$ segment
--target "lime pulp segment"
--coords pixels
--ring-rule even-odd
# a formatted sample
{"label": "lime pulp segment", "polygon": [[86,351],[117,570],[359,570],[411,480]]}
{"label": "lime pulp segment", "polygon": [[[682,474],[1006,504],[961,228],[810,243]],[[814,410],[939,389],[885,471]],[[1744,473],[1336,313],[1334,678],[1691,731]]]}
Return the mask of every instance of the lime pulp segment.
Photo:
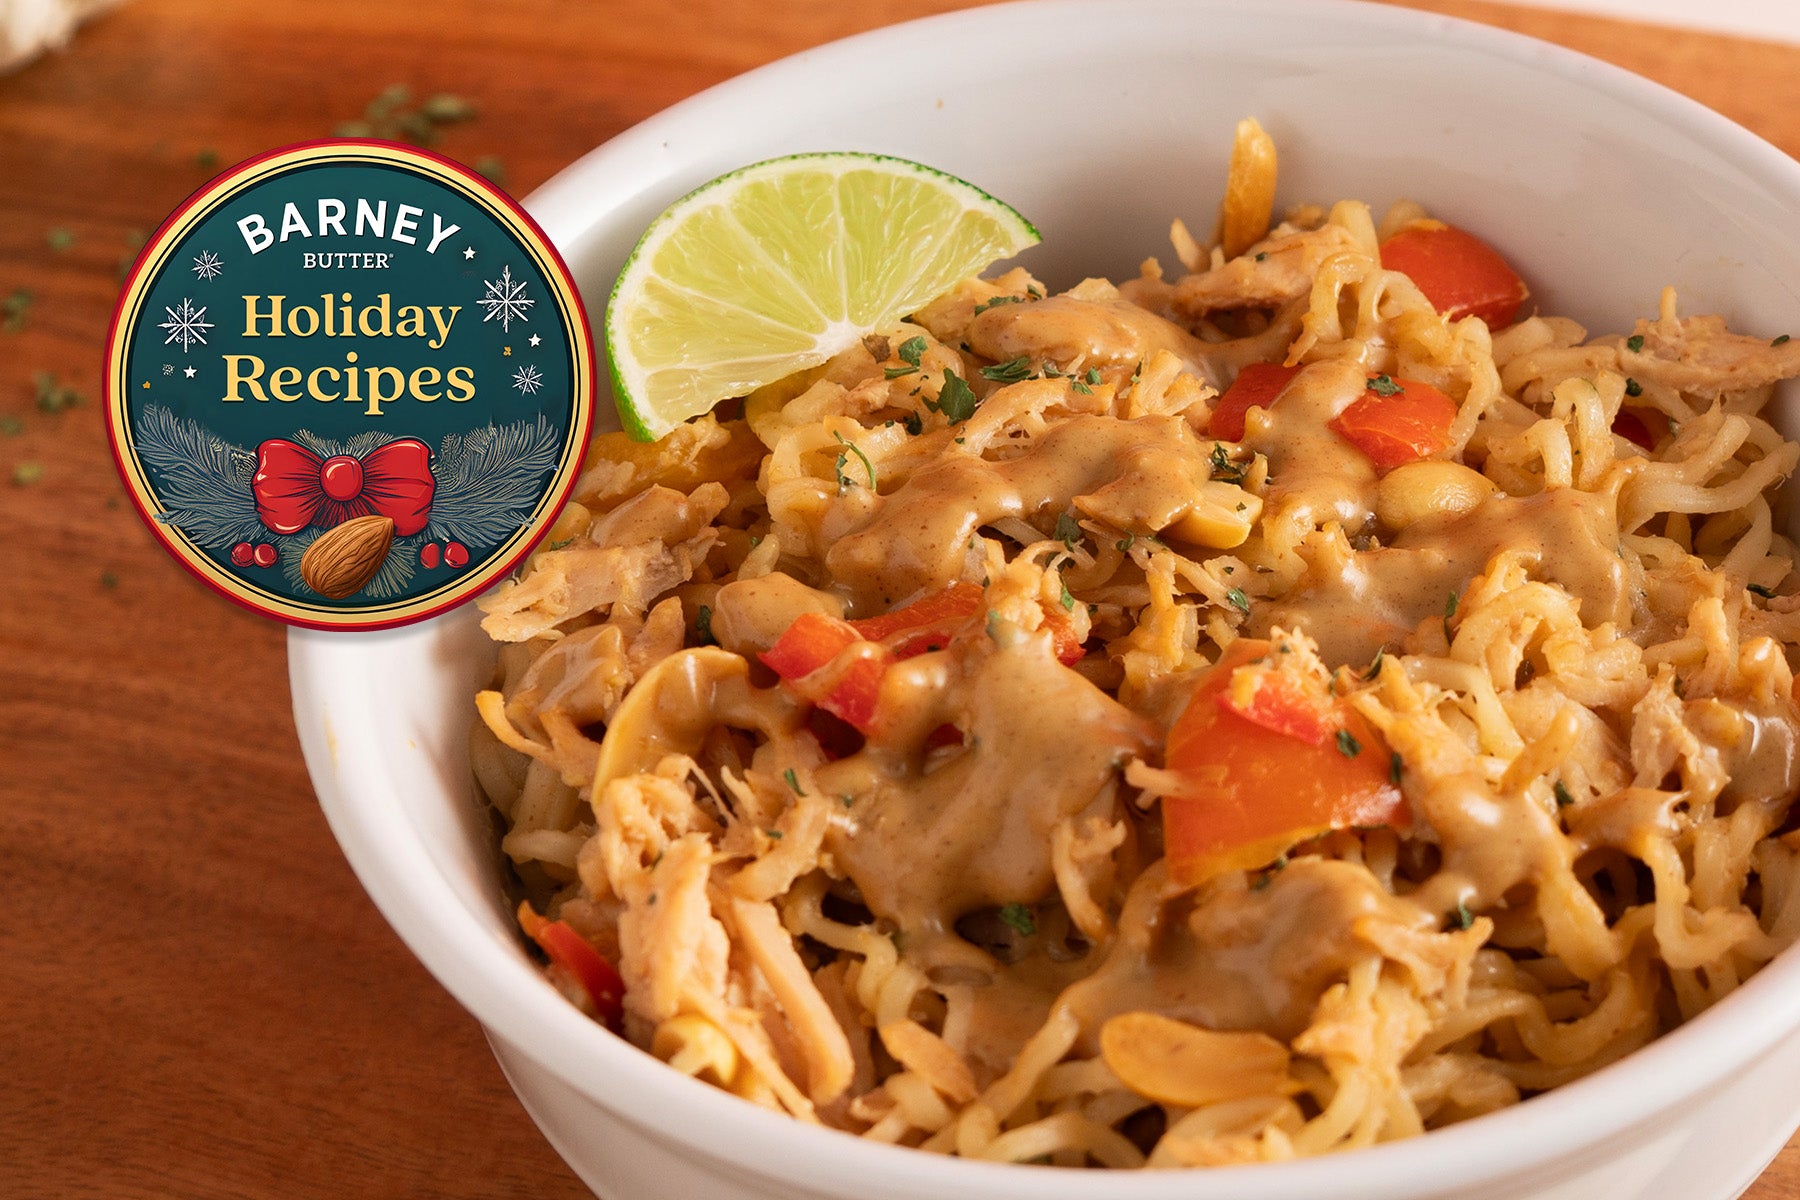
{"label": "lime pulp segment", "polygon": [[1037,231],[1015,210],[965,181],[906,159],[848,152],[798,155],[754,164],[715,179],[679,200],[651,225],[626,263],[607,307],[605,335],[622,422],[635,437],[652,439],[728,397],[743,395],[841,353],[864,335],[916,311],[960,280],[1039,241]]}

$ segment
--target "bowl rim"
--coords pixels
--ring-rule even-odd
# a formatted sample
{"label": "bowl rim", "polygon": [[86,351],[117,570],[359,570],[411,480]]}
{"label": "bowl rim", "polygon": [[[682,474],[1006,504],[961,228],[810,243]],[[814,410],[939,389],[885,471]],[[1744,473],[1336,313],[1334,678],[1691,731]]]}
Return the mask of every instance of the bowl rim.
{"label": "bowl rim", "polygon": [[[1056,1172],[1052,1178],[1017,1165],[948,1158],[872,1142],[788,1118],[682,1075],[588,1020],[544,983],[519,946],[489,936],[434,861],[395,798],[408,787],[395,773],[370,690],[381,655],[368,652],[428,640],[462,612],[379,635],[289,629],[290,683],[303,752],[324,813],[351,866],[377,906],[423,964],[490,1032],[583,1094],[646,1131],[770,1180],[785,1178],[804,1162],[806,1178],[822,1187],[856,1188],[888,1174],[916,1189],[937,1188],[1033,1200],[1054,1177],[1058,1195],[1163,1200],[1223,1197],[1256,1200],[1329,1193],[1350,1200],[1408,1194],[1422,1180],[1443,1195],[1588,1151],[1677,1105],[1703,1097],[1800,1024],[1800,948],[1789,948],[1714,1008],[1595,1073],[1493,1114],[1421,1136],[1360,1150],[1283,1163],[1174,1172]],[[1028,11],[1034,20],[1176,13],[1189,22],[1231,13],[1232,0],[1018,0],[907,21],[802,51],[699,92],[627,130],[568,166],[524,202],[554,242],[569,248],[671,163],[669,144],[718,105],[749,101],[811,73],[853,66],[875,46],[887,53],[946,37],[989,38]],[[1459,18],[1356,0],[1263,0],[1257,9],[1452,45],[1591,87],[1685,132],[1775,192],[1800,198],[1800,165],[1766,141],[1687,96],[1576,51]],[[338,763],[358,764],[353,780],[339,773]],[[754,1145],[754,1162],[730,1147]]]}

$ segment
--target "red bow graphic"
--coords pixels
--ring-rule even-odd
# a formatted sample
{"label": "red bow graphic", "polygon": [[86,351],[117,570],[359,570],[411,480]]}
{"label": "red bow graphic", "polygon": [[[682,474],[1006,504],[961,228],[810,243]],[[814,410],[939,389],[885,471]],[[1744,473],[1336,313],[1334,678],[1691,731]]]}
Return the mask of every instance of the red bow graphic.
{"label": "red bow graphic", "polygon": [[383,444],[360,458],[348,454],[324,458],[294,442],[277,438],[261,442],[252,488],[260,521],[276,534],[292,534],[313,524],[328,528],[355,517],[378,513],[394,521],[396,537],[418,533],[427,524],[435,488],[428,445],[415,438],[400,438]]}

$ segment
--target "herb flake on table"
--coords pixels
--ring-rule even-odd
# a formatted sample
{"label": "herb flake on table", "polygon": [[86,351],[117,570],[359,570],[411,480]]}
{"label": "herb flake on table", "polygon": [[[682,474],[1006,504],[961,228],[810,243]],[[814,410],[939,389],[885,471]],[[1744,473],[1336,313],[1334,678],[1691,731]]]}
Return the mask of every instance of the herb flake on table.
{"label": "herb flake on table", "polygon": [[37,408],[48,415],[86,404],[86,395],[74,387],[58,383],[52,372],[39,371],[33,374]]}
{"label": "herb flake on table", "polygon": [[18,332],[24,328],[35,299],[34,294],[24,289],[17,289],[0,302],[0,329],[9,332]]}

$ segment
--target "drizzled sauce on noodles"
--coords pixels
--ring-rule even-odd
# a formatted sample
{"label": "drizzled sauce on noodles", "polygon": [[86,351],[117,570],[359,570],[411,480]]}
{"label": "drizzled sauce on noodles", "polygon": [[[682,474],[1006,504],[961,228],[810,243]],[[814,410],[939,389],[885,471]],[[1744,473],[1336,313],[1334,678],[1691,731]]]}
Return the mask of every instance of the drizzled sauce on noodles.
{"label": "drizzled sauce on noodles", "polygon": [[[973,281],[825,366],[641,448],[604,436],[549,548],[485,605],[501,665],[481,704],[473,754],[527,896],[620,966],[628,1035],[684,1070],[759,1102],[863,1136],[970,1156],[1112,1167],[1262,1161],[1364,1145],[1479,1115],[1600,1067],[1716,1001],[1800,933],[1800,846],[1789,812],[1800,774],[1792,663],[1800,637],[1791,544],[1773,522],[1769,496],[1800,456],[1762,415],[1775,381],[1800,373],[1800,351],[1663,308],[1626,335],[1593,337],[1563,318],[1531,316],[1502,331],[1439,317],[1411,281],[1380,266],[1379,236],[1423,217],[1405,206],[1382,222],[1350,202],[1298,214],[1239,257],[1050,296],[1023,272]],[[1377,733],[1335,742],[1343,755],[1388,754],[1411,823],[1308,831],[1252,867],[1203,872],[1165,857],[1161,808],[1195,784],[1164,760],[1168,737],[1211,665],[1239,638],[1268,639],[1265,670],[1310,679]],[[1457,406],[1438,468],[1382,470],[1332,423],[1388,376],[1427,382]],[[763,663],[808,618],[830,629],[896,612],[957,585],[981,595],[918,652],[860,639],[799,680]],[[1217,394],[1253,361],[1302,367],[1233,443],[1208,432]],[[833,699],[873,677],[872,718],[858,726]],[[1645,451],[1611,431],[1622,408],[1661,433]],[[974,386],[975,413],[957,419],[938,403],[953,377]]]}

